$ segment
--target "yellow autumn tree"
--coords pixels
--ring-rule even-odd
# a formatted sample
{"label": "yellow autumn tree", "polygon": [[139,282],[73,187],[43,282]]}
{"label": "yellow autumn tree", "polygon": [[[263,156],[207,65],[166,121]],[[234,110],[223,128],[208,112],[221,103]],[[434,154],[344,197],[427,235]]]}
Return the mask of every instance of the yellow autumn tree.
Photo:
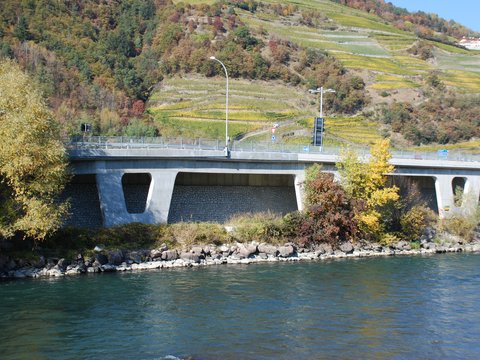
{"label": "yellow autumn tree", "polygon": [[55,197],[63,190],[67,175],[67,166],[65,150],[60,140],[59,127],[45,103],[38,88],[32,79],[20,69],[13,61],[5,60],[0,62],[0,237],[7,238],[17,233],[39,240],[43,239],[47,234],[60,226],[67,209],[66,204],[59,204]]}
{"label": "yellow autumn tree", "polygon": [[382,223],[382,208],[391,202],[395,202],[399,200],[399,190],[397,186],[388,187],[387,184],[388,179],[387,174],[395,172],[394,166],[389,163],[391,156],[389,150],[390,142],[387,138],[374,144],[371,148],[369,159],[360,159],[357,153],[350,149],[342,151],[340,159],[337,165],[341,178],[342,184],[347,193],[357,200],[363,202],[363,211],[356,214],[361,230],[377,239],[381,239],[384,234],[385,229]]}

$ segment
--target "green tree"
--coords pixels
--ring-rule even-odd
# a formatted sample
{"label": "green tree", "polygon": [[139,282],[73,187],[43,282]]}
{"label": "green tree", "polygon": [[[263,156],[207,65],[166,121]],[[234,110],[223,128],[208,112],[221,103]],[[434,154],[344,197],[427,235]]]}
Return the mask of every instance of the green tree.
{"label": "green tree", "polygon": [[385,228],[383,222],[383,218],[382,209],[391,203],[399,200],[398,187],[394,186],[390,187],[387,186],[387,174],[394,172],[394,166],[388,163],[391,157],[389,150],[390,141],[386,139],[380,141],[373,145],[370,151],[370,156],[368,162],[362,162],[354,151],[350,150],[343,151],[340,161],[337,164],[341,177],[342,184],[347,193],[355,199],[363,203],[363,211],[357,212],[357,217],[360,229],[371,236],[376,239],[380,239],[384,236]]}
{"label": "green tree", "polygon": [[40,240],[60,226],[68,205],[58,203],[55,198],[63,188],[67,177],[67,166],[64,148],[59,137],[59,127],[45,103],[36,85],[13,61],[0,61],[0,141],[1,145],[0,150],[0,237],[10,237],[19,232],[25,236]]}
{"label": "green tree", "polygon": [[19,19],[17,24],[14,29],[14,34],[19,40],[23,42],[24,41],[31,40],[32,36],[29,30],[29,27],[27,19],[25,16],[21,16]]}

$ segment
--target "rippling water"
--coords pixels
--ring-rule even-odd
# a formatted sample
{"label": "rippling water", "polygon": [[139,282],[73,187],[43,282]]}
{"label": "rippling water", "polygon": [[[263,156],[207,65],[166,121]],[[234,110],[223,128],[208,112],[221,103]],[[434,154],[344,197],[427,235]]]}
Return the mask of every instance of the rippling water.
{"label": "rippling water", "polygon": [[442,255],[346,260],[325,262],[283,263],[163,270],[156,272],[109,274],[42,280],[20,280],[0,283],[0,359],[162,359],[169,355],[207,359],[327,359],[335,358],[402,359],[480,359],[480,255]]}

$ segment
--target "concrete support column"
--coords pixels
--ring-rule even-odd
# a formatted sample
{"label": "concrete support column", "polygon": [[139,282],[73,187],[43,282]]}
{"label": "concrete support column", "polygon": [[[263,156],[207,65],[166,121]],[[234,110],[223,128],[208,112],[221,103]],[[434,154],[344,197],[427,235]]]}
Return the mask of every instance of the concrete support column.
{"label": "concrete support column", "polygon": [[452,188],[452,181],[455,176],[449,175],[437,175],[435,179],[435,187],[437,202],[438,209],[440,218],[444,218],[450,214],[454,212],[455,205],[454,202],[454,196]]}
{"label": "concrete support column", "polygon": [[176,177],[178,172],[176,171],[164,171],[151,172],[152,180],[147,200],[146,212],[149,217],[145,220],[151,223],[167,223]]}
{"label": "concrete support column", "polygon": [[148,224],[163,223],[167,223],[171,200],[173,192],[177,171],[162,170],[151,172],[152,177],[144,213],[128,213],[126,206],[122,183],[122,177],[124,173],[119,171],[112,172],[108,172],[97,174],[97,186],[99,193],[100,206],[103,218],[103,225],[107,227],[134,222],[139,222]]}
{"label": "concrete support column", "polygon": [[466,177],[466,181],[464,191],[464,200],[462,206],[465,212],[469,213],[476,210],[476,208],[479,204],[480,192],[480,176],[471,175]]}
{"label": "concrete support column", "polygon": [[122,185],[122,180],[123,172],[110,172],[106,173],[98,173],[96,176],[97,187],[99,194],[100,207],[103,219],[103,226],[108,227],[129,222],[128,220],[129,216],[126,206]]}
{"label": "concrete support column", "polygon": [[301,211],[304,209],[304,188],[305,176],[305,172],[303,172],[300,174],[295,175],[294,184],[296,197],[297,205],[298,210]]}

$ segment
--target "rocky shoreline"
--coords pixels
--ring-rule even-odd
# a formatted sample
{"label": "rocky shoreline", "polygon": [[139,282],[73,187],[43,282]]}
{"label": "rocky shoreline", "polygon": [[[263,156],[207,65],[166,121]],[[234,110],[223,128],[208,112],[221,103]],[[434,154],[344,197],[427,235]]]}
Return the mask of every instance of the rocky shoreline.
{"label": "rocky shoreline", "polygon": [[85,258],[81,253],[73,260],[38,257],[35,261],[28,261],[0,255],[0,278],[7,279],[52,277],[73,276],[92,273],[133,271],[229,264],[247,264],[265,262],[318,260],[403,255],[417,255],[456,252],[480,252],[480,238],[476,238],[473,242],[464,243],[461,239],[446,235],[440,240],[433,241],[433,237],[422,237],[418,248],[412,249],[411,244],[405,241],[401,241],[391,246],[384,246],[374,243],[356,243],[346,242],[340,245],[338,249],[333,249],[329,244],[320,244],[312,249],[303,248],[290,242],[280,246],[261,243],[240,243],[219,245],[194,246],[187,250],[179,251],[175,249],[170,249],[165,245],[159,248],[149,250],[127,251],[120,250],[106,251],[100,246],[95,247],[95,255]]}

